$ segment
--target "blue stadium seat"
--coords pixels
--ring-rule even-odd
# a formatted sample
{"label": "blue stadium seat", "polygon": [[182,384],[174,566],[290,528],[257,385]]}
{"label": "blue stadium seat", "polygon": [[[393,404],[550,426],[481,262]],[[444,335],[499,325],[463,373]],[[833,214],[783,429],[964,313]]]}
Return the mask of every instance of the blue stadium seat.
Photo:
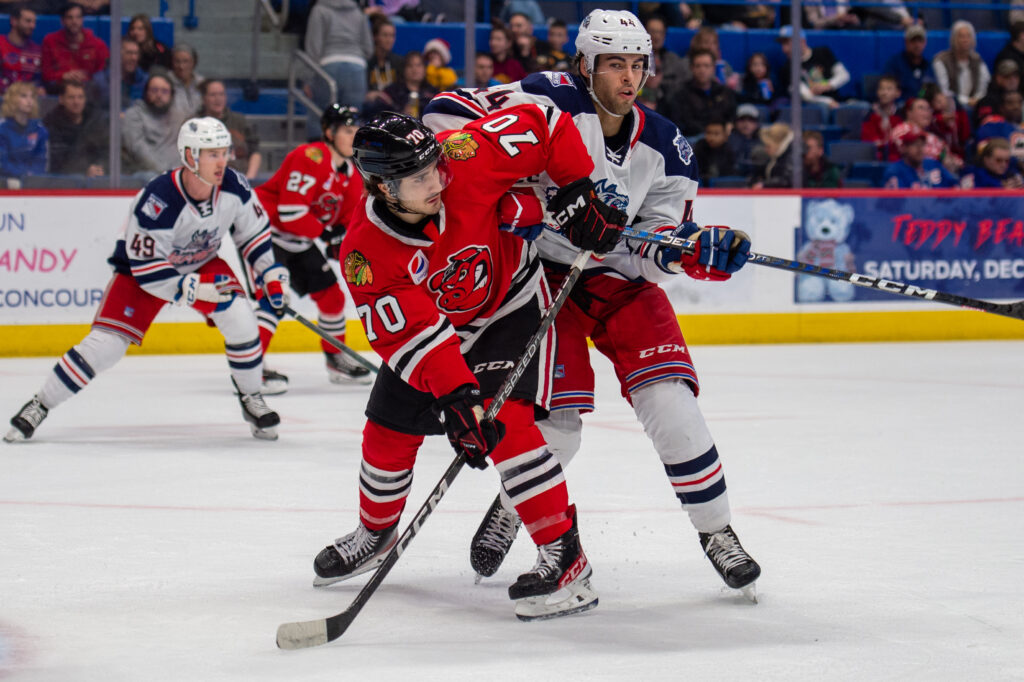
{"label": "blue stadium seat", "polygon": [[842,104],[833,112],[835,124],[844,130],[841,139],[852,140],[859,140],[862,122],[870,110],[870,105],[864,102]]}
{"label": "blue stadium seat", "polygon": [[[803,127],[828,125],[828,121],[827,110],[823,107],[815,105],[805,105],[801,108],[802,124]],[[791,116],[791,106],[778,107],[776,121],[788,123]]]}
{"label": "blue stadium seat", "polygon": [[875,151],[875,146],[872,142],[852,141],[837,141],[830,144],[828,150],[828,157],[832,162],[846,166],[861,162],[873,162],[876,160]]}
{"label": "blue stadium seat", "polygon": [[863,179],[869,181],[872,187],[882,187],[882,179],[886,169],[889,164],[885,162],[871,161],[873,162],[855,162],[849,172],[848,177],[852,179]]}

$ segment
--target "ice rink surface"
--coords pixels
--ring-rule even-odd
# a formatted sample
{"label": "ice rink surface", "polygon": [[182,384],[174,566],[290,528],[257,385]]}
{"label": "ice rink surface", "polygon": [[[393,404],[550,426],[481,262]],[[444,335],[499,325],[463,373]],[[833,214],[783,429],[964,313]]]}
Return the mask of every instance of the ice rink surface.
{"label": "ice rink surface", "polygon": [[[1024,680],[1024,439],[1024,342],[955,343],[733,347],[697,347],[692,350],[703,384],[701,402],[725,465],[735,530],[763,568],[757,606],[726,589],[701,552],[696,537],[603,357],[598,359],[597,412],[586,418],[583,450],[566,472],[601,605],[585,615],[529,624],[516,621],[505,589],[536,555],[524,532],[498,575],[474,587],[467,544],[497,488],[496,473],[466,469],[347,633],[337,642],[315,649],[283,653],[273,643],[278,623],[329,616],[344,609],[367,577],[319,590],[312,587],[311,559],[328,541],[355,528],[360,434],[367,388],[329,386],[317,355],[273,355],[272,365],[291,376],[291,392],[267,400],[283,417],[279,442],[251,439],[229,387],[225,360],[216,356],[130,357],[52,413],[30,443],[0,446],[0,679],[43,681],[234,680],[819,680]],[[0,415],[6,421],[37,389],[54,359],[0,359]],[[431,438],[422,449],[405,521],[410,519],[453,456],[444,438]]]}

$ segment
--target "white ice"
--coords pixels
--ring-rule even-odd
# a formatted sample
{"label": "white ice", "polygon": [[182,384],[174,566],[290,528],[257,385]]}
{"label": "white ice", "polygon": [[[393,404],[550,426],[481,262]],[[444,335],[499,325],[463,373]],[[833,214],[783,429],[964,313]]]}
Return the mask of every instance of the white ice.
{"label": "white ice", "polygon": [[[725,464],[735,530],[763,568],[757,606],[726,590],[699,548],[697,538],[603,358],[598,359],[598,412],[587,417],[583,450],[566,473],[601,604],[586,615],[526,625],[516,620],[505,588],[535,557],[524,534],[498,575],[475,587],[468,561],[468,541],[496,490],[496,473],[465,470],[344,637],[321,648],[289,652],[274,648],[278,623],[329,616],[344,609],[367,577],[318,591],[311,586],[313,557],[328,541],[355,528],[364,389],[329,386],[319,356],[273,355],[274,367],[292,376],[291,393],[267,400],[284,418],[278,443],[252,439],[230,392],[224,358],[214,356],[130,357],[52,413],[31,442],[0,448],[0,679],[120,682],[142,680],[650,680],[675,679],[1024,680],[1024,449],[1020,414],[1024,399],[1024,342],[949,343],[693,348],[704,386],[700,399]],[[54,359],[0,359],[0,416],[7,419],[36,391]],[[433,438],[423,447],[406,516],[410,518],[452,458],[444,438]]]}

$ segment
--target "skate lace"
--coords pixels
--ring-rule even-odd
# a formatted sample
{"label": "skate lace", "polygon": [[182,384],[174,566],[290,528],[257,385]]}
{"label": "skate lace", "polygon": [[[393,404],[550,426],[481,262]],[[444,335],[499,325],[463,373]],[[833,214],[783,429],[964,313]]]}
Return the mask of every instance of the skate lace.
{"label": "skate lace", "polygon": [[714,563],[721,567],[724,571],[728,571],[747,562],[749,557],[733,534],[724,530],[712,535],[705,551]]}
{"label": "skate lace", "polygon": [[521,522],[518,515],[509,513],[499,507],[492,516],[485,531],[481,536],[477,545],[503,553],[507,551],[514,541]]}
{"label": "skate lace", "polygon": [[559,573],[562,556],[565,551],[565,546],[557,541],[546,545],[542,545],[538,547],[538,557],[535,565],[531,572],[540,575],[543,579],[547,579]]}
{"label": "skate lace", "polygon": [[273,411],[266,405],[263,396],[259,393],[251,394],[243,395],[241,399],[246,410],[252,415],[258,417]]}
{"label": "skate lace", "polygon": [[336,539],[334,545],[339,554],[350,562],[355,562],[372,553],[376,548],[382,535],[371,531],[364,526],[360,525],[355,532],[341,538]]}
{"label": "skate lace", "polygon": [[36,428],[46,416],[46,410],[38,399],[32,399],[23,409],[20,416]]}

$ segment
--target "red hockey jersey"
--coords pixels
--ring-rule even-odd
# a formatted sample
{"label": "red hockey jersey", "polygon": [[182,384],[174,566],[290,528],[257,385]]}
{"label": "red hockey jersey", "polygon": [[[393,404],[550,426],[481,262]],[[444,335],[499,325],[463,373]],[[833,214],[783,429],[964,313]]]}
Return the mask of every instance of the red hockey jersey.
{"label": "red hockey jersey", "polygon": [[333,166],[330,151],[323,141],[299,146],[288,154],[281,166],[267,182],[256,188],[257,195],[268,213],[275,244],[288,251],[297,252],[306,250],[314,239],[320,236],[327,225],[347,225],[360,202],[363,190],[362,179],[350,161],[337,171]]}
{"label": "red hockey jersey", "polygon": [[474,332],[498,311],[519,275],[523,276],[537,257],[534,245],[498,228],[498,201],[519,179],[545,172],[560,186],[589,175],[594,166],[570,115],[551,108],[529,103],[469,123],[461,130],[437,134],[453,176],[443,193],[441,213],[418,226],[404,223],[385,209],[382,201],[368,198],[355,214],[341,248],[344,275],[371,344],[393,371],[414,388],[441,396],[466,383],[478,383],[461,355],[460,343],[472,343]]}

